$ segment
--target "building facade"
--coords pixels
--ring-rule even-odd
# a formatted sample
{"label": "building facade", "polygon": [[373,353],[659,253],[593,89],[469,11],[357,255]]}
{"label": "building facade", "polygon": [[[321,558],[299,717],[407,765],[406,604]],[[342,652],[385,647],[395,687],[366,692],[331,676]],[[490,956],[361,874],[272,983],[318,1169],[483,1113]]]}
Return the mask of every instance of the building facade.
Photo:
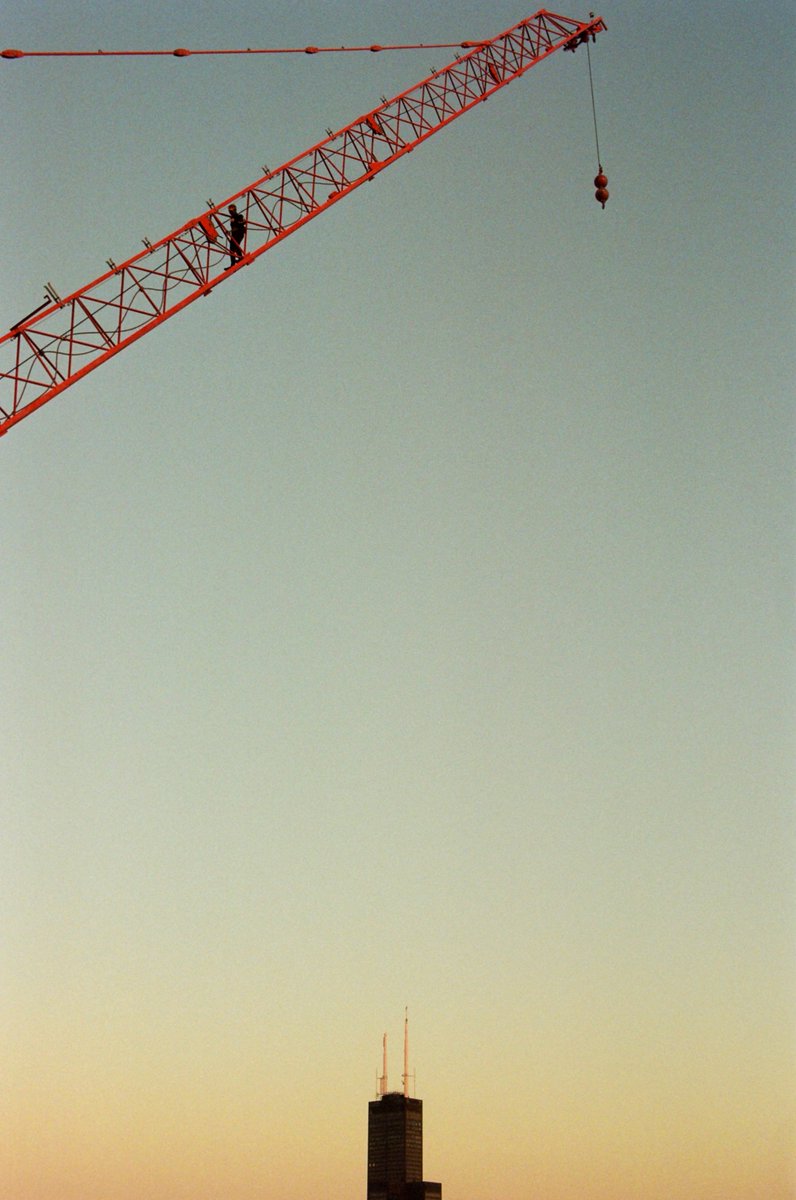
{"label": "building facade", "polygon": [[441,1184],[423,1181],[423,1119],[422,1100],[398,1092],[387,1092],[369,1104],[368,1119],[368,1151],[367,1200],[441,1200]]}

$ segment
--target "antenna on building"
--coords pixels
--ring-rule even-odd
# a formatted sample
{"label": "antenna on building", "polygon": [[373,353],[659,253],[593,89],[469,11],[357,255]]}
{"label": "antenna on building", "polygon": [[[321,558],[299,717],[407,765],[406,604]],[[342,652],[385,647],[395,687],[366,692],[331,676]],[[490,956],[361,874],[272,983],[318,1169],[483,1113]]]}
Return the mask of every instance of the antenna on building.
{"label": "antenna on building", "polygon": [[378,1096],[381,1097],[387,1093],[388,1089],[387,1066],[387,1035],[385,1031],[383,1038],[383,1058],[382,1073],[378,1081]]}
{"label": "antenna on building", "polygon": [[403,1092],[404,1096],[409,1096],[409,1090],[408,1053],[408,1006],[405,1010],[404,1035],[404,1060],[402,1080],[403,1084]]}

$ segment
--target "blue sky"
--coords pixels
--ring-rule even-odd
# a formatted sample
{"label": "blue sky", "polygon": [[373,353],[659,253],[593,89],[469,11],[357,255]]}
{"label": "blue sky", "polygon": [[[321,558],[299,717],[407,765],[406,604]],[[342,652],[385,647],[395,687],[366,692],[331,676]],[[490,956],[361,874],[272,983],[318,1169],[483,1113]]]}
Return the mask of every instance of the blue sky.
{"label": "blue sky", "polygon": [[[402,1013],[409,1004],[417,1091],[426,1103],[426,1170],[452,1200],[709,1200],[785,1200],[792,1184],[793,822],[793,64],[786,5],[643,3],[602,6],[608,29],[592,50],[602,155],[612,196],[604,213],[592,199],[595,152],[585,56],[556,55],[10,432],[0,445],[4,513],[2,614],[3,994],[11,1069],[1,1100],[12,1136],[0,1162],[12,1200],[277,1200],[346,1200],[364,1190],[366,1111],[388,1029],[397,1084]],[[0,204],[2,318],[7,328],[38,303],[45,279],[64,294],[234,191],[448,60],[436,51],[386,56],[0,61],[7,166]],[[508,3],[70,4],[33,3],[6,15],[0,41],[24,49],[156,48],[452,41],[494,35],[529,13]]]}

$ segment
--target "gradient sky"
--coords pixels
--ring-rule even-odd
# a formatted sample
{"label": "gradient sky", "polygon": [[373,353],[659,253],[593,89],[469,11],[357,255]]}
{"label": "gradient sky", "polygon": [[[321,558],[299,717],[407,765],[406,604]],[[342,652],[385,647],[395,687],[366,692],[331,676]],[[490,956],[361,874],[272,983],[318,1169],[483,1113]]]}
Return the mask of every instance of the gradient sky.
{"label": "gradient sky", "polygon": [[[793,454],[793,19],[789,3],[605,2],[608,31],[592,50],[602,155],[612,196],[604,213],[592,198],[595,159],[586,56],[556,55],[11,431],[1,442],[0,743],[3,1060],[0,1190],[7,1200],[354,1200],[365,1195],[366,1114],[387,1029],[397,1086],[404,1005],[409,1005],[416,1092],[425,1101],[425,1170],[451,1200],[783,1200],[794,1193]],[[0,207],[0,322],[6,329],[40,301],[45,279],[64,294],[246,184],[453,57],[436,52],[331,57],[0,61],[4,162]],[[507,1],[137,3],[31,1],[5,9],[0,42],[24,49],[158,48],[451,41],[494,35],[533,11]]]}

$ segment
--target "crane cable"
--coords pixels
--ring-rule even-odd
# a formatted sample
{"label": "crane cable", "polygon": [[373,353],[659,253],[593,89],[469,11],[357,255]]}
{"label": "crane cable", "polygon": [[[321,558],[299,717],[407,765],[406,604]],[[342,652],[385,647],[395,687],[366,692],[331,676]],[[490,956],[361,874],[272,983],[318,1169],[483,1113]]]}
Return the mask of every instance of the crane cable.
{"label": "crane cable", "polygon": [[455,43],[428,43],[385,45],[374,44],[366,46],[338,46],[320,47],[311,45],[304,47],[276,48],[203,49],[193,50],[182,47],[171,50],[72,50],[26,51],[18,49],[7,48],[0,51],[0,58],[11,60],[26,57],[100,57],[125,56],[170,56],[180,58],[197,55],[262,55],[301,54],[312,55],[320,53],[361,52],[365,51],[373,53],[385,51],[455,48],[460,49],[474,49],[484,45],[485,41],[474,40]]}
{"label": "crane cable", "polygon": [[602,171],[597,122],[596,108],[592,68],[589,43],[586,44],[588,67],[591,98],[595,141],[598,165],[601,172]]}

